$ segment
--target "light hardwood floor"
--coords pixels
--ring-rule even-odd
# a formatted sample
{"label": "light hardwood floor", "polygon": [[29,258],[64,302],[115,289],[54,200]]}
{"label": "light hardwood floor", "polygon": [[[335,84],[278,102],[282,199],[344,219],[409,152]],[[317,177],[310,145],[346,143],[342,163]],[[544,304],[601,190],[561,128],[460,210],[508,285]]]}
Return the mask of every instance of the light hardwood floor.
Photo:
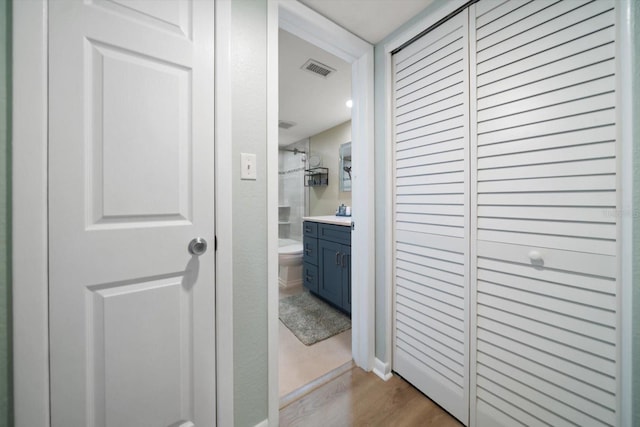
{"label": "light hardwood floor", "polygon": [[280,426],[322,427],[375,426],[411,427],[416,426],[458,427],[463,426],[458,421],[397,375],[385,382],[372,373],[368,373],[359,368],[355,367],[280,410]]}

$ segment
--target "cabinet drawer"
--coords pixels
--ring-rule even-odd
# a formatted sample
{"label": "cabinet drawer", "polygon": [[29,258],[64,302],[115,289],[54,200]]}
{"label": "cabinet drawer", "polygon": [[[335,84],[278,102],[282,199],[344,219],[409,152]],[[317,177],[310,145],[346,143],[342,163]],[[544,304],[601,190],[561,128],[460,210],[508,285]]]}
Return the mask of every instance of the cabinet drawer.
{"label": "cabinet drawer", "polygon": [[303,263],[309,263],[314,265],[318,265],[318,240],[313,237],[309,237],[305,235],[303,238]]}
{"label": "cabinet drawer", "polygon": [[303,235],[306,236],[313,237],[317,237],[318,233],[317,232],[318,227],[318,223],[309,221],[304,221],[303,224]]}
{"label": "cabinet drawer", "polygon": [[305,288],[315,293],[318,293],[318,270],[317,266],[304,262],[303,265],[303,284]]}
{"label": "cabinet drawer", "polygon": [[344,244],[351,245],[351,231],[350,227],[346,226],[319,223],[318,226],[318,238],[321,239]]}

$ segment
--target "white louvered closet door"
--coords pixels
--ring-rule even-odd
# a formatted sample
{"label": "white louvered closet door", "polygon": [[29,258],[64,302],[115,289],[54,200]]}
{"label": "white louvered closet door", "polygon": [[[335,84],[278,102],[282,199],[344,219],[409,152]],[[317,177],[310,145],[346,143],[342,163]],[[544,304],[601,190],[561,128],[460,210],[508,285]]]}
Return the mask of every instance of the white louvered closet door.
{"label": "white louvered closet door", "polygon": [[476,64],[477,105],[477,141],[477,145],[472,200],[477,199],[477,210],[472,229],[477,238],[474,272],[477,276],[476,313],[472,355],[471,418],[479,426],[610,426],[619,425],[619,335],[617,289],[617,233],[615,11],[615,1],[502,1],[482,0],[472,7],[472,63]]}
{"label": "white louvered closet door", "polygon": [[395,159],[394,250],[394,346],[393,369],[461,421],[467,424],[469,409],[469,339],[468,316],[469,226],[468,154],[469,150],[468,11],[466,10],[394,55],[394,112],[395,130],[394,153]]}

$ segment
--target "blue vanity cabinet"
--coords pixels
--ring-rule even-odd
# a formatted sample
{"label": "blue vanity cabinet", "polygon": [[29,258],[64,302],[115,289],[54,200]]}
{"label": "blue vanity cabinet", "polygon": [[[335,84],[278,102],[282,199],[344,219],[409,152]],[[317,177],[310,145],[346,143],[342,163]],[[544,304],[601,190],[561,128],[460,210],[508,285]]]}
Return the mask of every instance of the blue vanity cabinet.
{"label": "blue vanity cabinet", "polygon": [[347,226],[319,223],[317,231],[318,237],[318,259],[319,287],[318,294],[323,298],[349,314],[351,310],[351,229]]}
{"label": "blue vanity cabinet", "polygon": [[305,288],[337,307],[350,314],[351,310],[351,228],[346,226],[309,221],[304,221],[303,226],[303,283]]}
{"label": "blue vanity cabinet", "polygon": [[310,291],[317,294],[318,290],[319,277],[318,272],[318,248],[317,229],[318,223],[306,221],[303,224],[303,286]]}

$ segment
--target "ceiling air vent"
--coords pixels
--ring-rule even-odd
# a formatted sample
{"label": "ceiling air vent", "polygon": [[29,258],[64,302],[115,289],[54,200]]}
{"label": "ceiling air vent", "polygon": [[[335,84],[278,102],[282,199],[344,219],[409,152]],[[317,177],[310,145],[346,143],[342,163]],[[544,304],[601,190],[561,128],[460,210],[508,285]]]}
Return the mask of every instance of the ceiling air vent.
{"label": "ceiling air vent", "polygon": [[281,120],[279,120],[279,128],[284,129],[289,129],[294,126],[297,124],[293,122],[288,122]]}
{"label": "ceiling air vent", "polygon": [[337,70],[332,68],[313,59],[309,59],[301,68],[304,70],[325,78]]}

